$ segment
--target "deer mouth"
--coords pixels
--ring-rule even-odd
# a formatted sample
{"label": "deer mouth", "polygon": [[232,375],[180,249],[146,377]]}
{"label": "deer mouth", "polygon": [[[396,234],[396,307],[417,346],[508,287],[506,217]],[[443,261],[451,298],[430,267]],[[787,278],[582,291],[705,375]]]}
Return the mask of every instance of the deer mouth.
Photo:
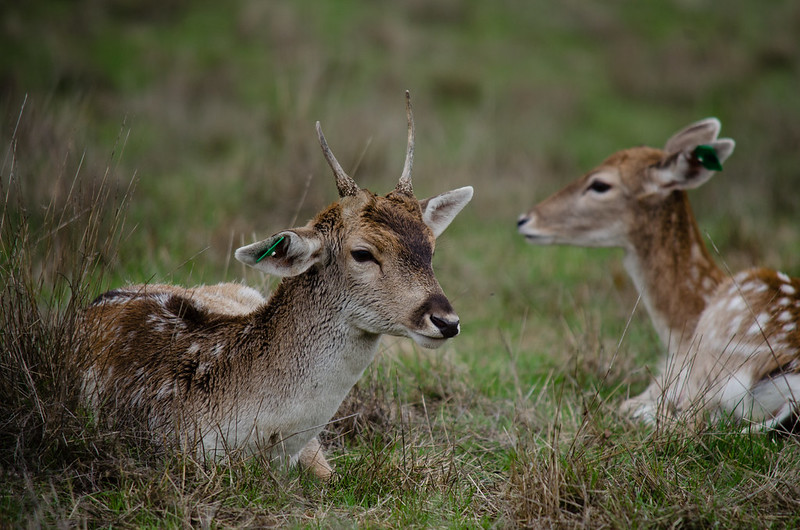
{"label": "deer mouth", "polygon": [[554,237],[537,229],[536,227],[537,217],[534,213],[520,215],[517,222],[518,232],[525,237],[528,242],[534,244],[550,244],[554,242]]}
{"label": "deer mouth", "polygon": [[433,336],[410,330],[408,330],[408,336],[419,345],[427,349],[436,349],[443,345],[447,340],[449,339],[441,335]]}
{"label": "deer mouth", "polygon": [[533,229],[523,226],[519,227],[519,233],[524,236],[527,242],[532,244],[541,245],[546,245],[555,243],[555,236],[541,232],[538,232]]}

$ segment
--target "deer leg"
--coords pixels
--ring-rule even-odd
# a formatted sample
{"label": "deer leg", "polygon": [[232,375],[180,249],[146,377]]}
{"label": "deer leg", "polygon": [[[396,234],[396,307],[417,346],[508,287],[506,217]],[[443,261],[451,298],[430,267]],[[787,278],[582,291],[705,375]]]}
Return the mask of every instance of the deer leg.
{"label": "deer leg", "polygon": [[329,481],[333,474],[333,469],[327,461],[319,441],[317,437],[313,437],[300,452],[299,457],[299,463],[304,467],[310,470],[315,476],[324,481]]}
{"label": "deer leg", "polygon": [[649,424],[655,423],[659,404],[659,399],[662,394],[662,390],[658,380],[650,384],[646,390],[637,396],[627,399],[620,405],[619,410],[622,415],[643,421]]}

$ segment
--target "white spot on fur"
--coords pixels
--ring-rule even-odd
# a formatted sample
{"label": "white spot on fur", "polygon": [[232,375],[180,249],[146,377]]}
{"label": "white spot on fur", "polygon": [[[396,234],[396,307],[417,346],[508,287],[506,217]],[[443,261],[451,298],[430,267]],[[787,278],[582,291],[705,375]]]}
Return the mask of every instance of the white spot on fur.
{"label": "white spot on fur", "polygon": [[789,322],[782,327],[783,331],[787,333],[790,333],[796,330],[797,324],[794,322]]}
{"label": "white spot on fur", "polygon": [[777,275],[778,279],[787,284],[791,282],[791,280],[788,275],[782,272],[777,272]]}
{"label": "white spot on fur", "polygon": [[777,303],[780,306],[786,306],[790,305],[791,300],[787,297],[785,297],[778,300]]}
{"label": "white spot on fur", "polygon": [[767,285],[762,282],[754,279],[752,279],[747,282],[746,287],[747,291],[751,293],[758,292],[761,288]]}
{"label": "white spot on fur", "polygon": [[792,319],[792,314],[788,311],[784,311],[777,316],[777,320],[780,321],[784,322],[789,321]]}
{"label": "white spot on fur", "polygon": [[781,348],[785,346],[785,342],[787,337],[785,333],[778,333],[769,338],[769,342],[772,344],[773,348],[777,347]]}
{"label": "white spot on fur", "polygon": [[764,327],[769,320],[769,314],[761,312],[757,317],[756,320],[750,327],[747,332],[747,334],[752,336],[756,336],[761,334]]}
{"label": "white spot on fur", "polygon": [[725,305],[727,298],[723,297],[718,297],[713,299],[713,302],[708,305],[707,306],[705,311],[710,314],[718,312],[722,310]]}
{"label": "white spot on fur", "polygon": [[744,318],[742,314],[738,314],[730,320],[729,330],[731,330],[731,334],[735,333],[741,326]]}
{"label": "white spot on fur", "polygon": [[727,305],[727,310],[733,312],[738,312],[742,311],[746,309],[746,305],[744,301],[739,295],[735,297],[731,298]]}
{"label": "white spot on fur", "polygon": [[787,283],[781,285],[780,290],[781,292],[786,294],[789,295],[793,295],[797,292],[796,291],[794,287]]}

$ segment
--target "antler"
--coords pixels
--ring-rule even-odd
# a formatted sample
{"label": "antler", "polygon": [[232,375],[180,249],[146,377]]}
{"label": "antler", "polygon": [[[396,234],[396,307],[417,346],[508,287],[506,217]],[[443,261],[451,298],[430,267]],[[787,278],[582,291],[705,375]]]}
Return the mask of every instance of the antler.
{"label": "antler", "polygon": [[341,197],[357,195],[360,189],[353,179],[346,174],[331,151],[321,130],[320,122],[316,121],[316,128],[319,141],[324,155],[335,176],[340,198]]}
{"label": "antler", "polygon": [[411,176],[411,172],[413,163],[414,147],[414,125],[410,94],[406,89],[406,100],[408,127],[408,137],[407,152],[403,170],[398,183],[396,187],[396,191],[413,197],[413,192]]}

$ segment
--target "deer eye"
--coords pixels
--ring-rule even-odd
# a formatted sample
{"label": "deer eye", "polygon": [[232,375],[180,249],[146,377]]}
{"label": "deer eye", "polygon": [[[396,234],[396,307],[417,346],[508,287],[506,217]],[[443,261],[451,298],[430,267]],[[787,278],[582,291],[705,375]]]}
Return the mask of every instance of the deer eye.
{"label": "deer eye", "polygon": [[598,193],[604,193],[610,189],[611,189],[611,185],[607,183],[600,180],[595,180],[589,185],[588,189]]}
{"label": "deer eye", "polygon": [[379,264],[377,260],[370,251],[362,249],[351,250],[351,255],[355,261],[360,263],[371,262],[369,261]]}

